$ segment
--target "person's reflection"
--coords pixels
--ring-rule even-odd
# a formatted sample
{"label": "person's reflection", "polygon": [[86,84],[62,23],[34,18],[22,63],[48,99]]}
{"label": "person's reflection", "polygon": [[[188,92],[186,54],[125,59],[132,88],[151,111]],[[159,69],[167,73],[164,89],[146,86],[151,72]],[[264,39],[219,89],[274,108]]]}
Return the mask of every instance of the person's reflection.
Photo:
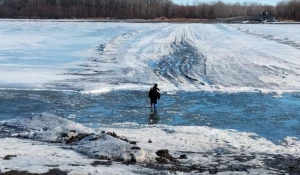
{"label": "person's reflection", "polygon": [[158,124],[160,117],[159,119],[159,115],[156,109],[154,108],[155,109],[151,109],[149,118],[149,122],[150,126],[152,124]]}

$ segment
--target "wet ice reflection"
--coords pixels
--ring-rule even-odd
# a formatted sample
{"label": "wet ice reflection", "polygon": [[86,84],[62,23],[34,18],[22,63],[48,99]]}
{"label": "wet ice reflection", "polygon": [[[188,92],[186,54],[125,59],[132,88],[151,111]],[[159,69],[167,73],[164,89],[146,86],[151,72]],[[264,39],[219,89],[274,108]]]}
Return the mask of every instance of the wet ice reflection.
{"label": "wet ice reflection", "polygon": [[2,90],[0,93],[0,120],[5,120],[23,116],[32,113],[47,113],[70,119],[76,122],[95,127],[102,127],[118,123],[136,123],[135,127],[141,127],[144,125],[150,125],[161,124],[187,126],[206,126],[223,129],[234,129],[247,132],[254,132],[261,136],[276,142],[288,136],[294,136],[298,137],[300,134],[300,125],[299,120],[300,102],[299,93],[284,94],[280,97],[271,94],[253,93],[223,93],[201,92],[178,92],[174,94],[169,94],[163,93],[161,98],[158,102],[158,108],[152,111],[149,107],[149,100],[146,92],[142,91],[115,91],[108,93],[95,95],[89,94],[72,93],[41,91],[16,91],[12,90],[6,91]]}

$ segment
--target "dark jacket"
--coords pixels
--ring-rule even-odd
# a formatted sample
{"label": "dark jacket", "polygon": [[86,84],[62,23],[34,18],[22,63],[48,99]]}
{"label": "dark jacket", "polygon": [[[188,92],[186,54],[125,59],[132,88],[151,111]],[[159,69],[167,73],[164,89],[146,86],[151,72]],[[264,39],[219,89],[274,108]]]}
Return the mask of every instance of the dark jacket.
{"label": "dark jacket", "polygon": [[149,98],[152,99],[160,99],[160,92],[159,88],[158,88],[156,86],[152,87],[149,91]]}

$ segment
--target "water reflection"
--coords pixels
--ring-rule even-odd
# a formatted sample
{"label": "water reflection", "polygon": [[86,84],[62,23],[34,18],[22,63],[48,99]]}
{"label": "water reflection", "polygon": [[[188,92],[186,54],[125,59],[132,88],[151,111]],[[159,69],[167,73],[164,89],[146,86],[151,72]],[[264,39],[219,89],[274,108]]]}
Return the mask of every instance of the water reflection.
{"label": "water reflection", "polygon": [[155,124],[159,124],[158,123],[160,119],[159,115],[156,108],[151,108],[150,112],[149,121],[149,125]]}

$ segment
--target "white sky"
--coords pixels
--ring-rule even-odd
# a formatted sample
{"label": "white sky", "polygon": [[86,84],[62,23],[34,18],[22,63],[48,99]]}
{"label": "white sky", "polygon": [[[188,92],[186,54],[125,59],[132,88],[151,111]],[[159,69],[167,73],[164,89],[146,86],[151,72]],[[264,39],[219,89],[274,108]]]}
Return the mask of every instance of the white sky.
{"label": "white sky", "polygon": [[[239,3],[248,2],[257,2],[262,4],[266,4],[275,5],[282,0],[222,0],[222,2],[226,3],[230,3],[241,2]],[[197,2],[215,2],[218,0],[171,0],[175,3],[180,4],[185,4],[187,3],[192,4],[196,1]]]}

